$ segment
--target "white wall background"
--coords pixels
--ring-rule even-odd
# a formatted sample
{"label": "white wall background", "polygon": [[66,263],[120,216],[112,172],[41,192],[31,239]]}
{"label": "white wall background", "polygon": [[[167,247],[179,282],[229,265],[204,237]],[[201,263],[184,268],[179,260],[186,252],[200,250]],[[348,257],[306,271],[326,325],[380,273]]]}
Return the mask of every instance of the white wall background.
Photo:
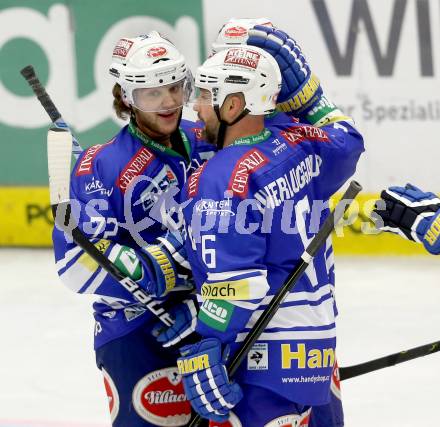
{"label": "white wall background", "polygon": [[[360,164],[357,177],[367,191],[375,192],[389,185],[410,182],[434,191],[440,190],[437,178],[440,142],[437,136],[440,132],[440,3],[436,0],[389,0],[384,2],[372,0],[280,0],[273,2],[246,0],[225,0],[218,2],[203,0],[203,30],[191,16],[181,16],[172,23],[158,16],[121,16],[119,21],[110,23],[98,46],[91,69],[95,77],[96,89],[79,99],[76,89],[78,77],[75,73],[75,42],[71,27],[68,7],[59,2],[51,6],[46,15],[34,10],[32,6],[0,9],[0,47],[13,37],[27,37],[38,42],[48,56],[52,71],[47,87],[67,120],[80,132],[91,129],[114,115],[111,109],[111,78],[106,73],[112,47],[120,36],[135,35],[155,28],[169,35],[187,57],[190,65],[194,67],[204,58],[199,58],[199,34],[204,31],[204,41],[207,53],[219,29],[230,17],[268,17],[277,26],[285,30],[300,43],[315,73],[321,78],[323,87],[328,96],[352,115],[365,137],[367,151]],[[44,126],[48,123],[46,115],[33,97],[15,96],[0,83],[0,123],[32,129]],[[339,51],[340,61],[347,55],[347,41],[356,39],[351,71],[343,76],[334,69],[337,62],[329,47],[331,43],[325,31],[333,31],[335,38],[334,51]],[[386,75],[379,75],[377,64],[387,60],[391,72]],[[352,12],[354,5],[356,10],[360,10],[363,18],[353,25]],[[377,40],[377,58],[373,54],[371,38]],[[329,24],[324,26],[319,22],[327,12]],[[371,26],[365,25],[366,17],[371,17]],[[420,71],[423,57],[425,72]],[[399,19],[395,12],[399,10],[403,11]],[[389,40],[394,40],[396,44],[389,46]],[[432,117],[420,118],[423,113]],[[28,118],[23,121],[23,110]],[[379,115],[386,112],[386,117]]]}
{"label": "white wall background", "polygon": [[[52,250],[16,250],[0,249],[0,256],[3,261],[0,321],[1,350],[0,355],[0,427],[110,427],[107,403],[101,376],[95,365],[93,347],[92,296],[74,294],[62,285],[56,274]],[[356,258],[344,258],[336,257],[337,285],[336,289],[340,315],[338,321],[338,358],[341,366],[352,365],[424,344],[439,340],[440,310],[439,261],[436,257],[404,259]],[[440,353],[435,354],[343,382],[342,389],[347,427],[439,427],[438,417],[440,370]]]}
{"label": "white wall background", "polygon": [[[287,32],[299,42],[314,71],[321,79],[323,88],[331,99],[351,113],[365,138],[367,150],[361,162],[357,176],[367,191],[377,191],[388,185],[412,182],[435,191],[440,191],[438,159],[440,155],[440,58],[440,14],[438,2],[409,0],[367,1],[381,52],[384,57],[387,49],[394,5],[406,5],[396,52],[396,59],[392,75],[385,77],[378,74],[365,27],[362,23],[356,28],[349,28],[353,0],[325,0],[341,54],[345,54],[349,30],[356,31],[358,36],[354,54],[352,73],[347,76],[338,76],[333,66],[327,43],[320,28],[319,20],[310,0],[278,0],[274,2],[257,2],[250,0],[225,0],[218,4],[208,0],[204,0],[206,43],[207,51],[221,25],[231,17],[268,17],[277,26]],[[427,15],[429,19],[421,20],[423,26],[422,31],[431,31],[432,51],[424,41],[425,58],[432,58],[434,76],[421,77],[418,15],[417,8],[428,7]],[[404,113],[403,106],[410,110],[411,105],[419,105],[427,109],[429,101],[436,109],[435,120],[417,120],[410,117],[409,110],[407,119],[401,117]],[[381,120],[378,115],[380,107],[393,107],[397,108],[395,113],[388,112],[388,118]],[[376,112],[372,118],[367,109]],[[396,114],[393,121],[390,114]],[[365,100],[369,100],[369,105],[364,104]]]}

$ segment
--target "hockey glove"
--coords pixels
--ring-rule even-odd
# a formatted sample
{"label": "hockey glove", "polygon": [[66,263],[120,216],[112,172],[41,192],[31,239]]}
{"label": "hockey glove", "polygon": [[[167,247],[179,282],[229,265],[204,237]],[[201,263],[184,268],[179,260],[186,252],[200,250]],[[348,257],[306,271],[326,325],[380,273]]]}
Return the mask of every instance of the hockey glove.
{"label": "hockey glove", "polygon": [[383,225],[376,224],[380,229],[394,233],[406,238],[423,244],[428,251],[433,254],[440,254],[440,199],[433,193],[429,192],[425,192],[408,183],[405,187],[391,187],[381,192],[381,198],[385,202],[385,206],[382,210],[377,204],[374,212],[381,217],[383,221]]}
{"label": "hockey glove", "polygon": [[178,305],[169,310],[171,315],[175,320],[174,324],[169,327],[163,324],[163,322],[158,322],[152,329],[151,333],[163,347],[167,347],[178,344],[185,338],[195,331],[197,320],[197,311],[195,302],[191,299],[184,300]]}
{"label": "hockey glove", "polygon": [[186,395],[190,401],[193,408],[200,416],[218,422],[224,422],[228,419],[230,410],[242,399],[243,395],[240,386],[236,383],[230,382],[227,373],[225,365],[225,359],[222,355],[221,350],[221,342],[215,338],[207,338],[194,345],[189,345],[181,348],[182,357],[177,360],[178,369],[183,378],[183,383]]}
{"label": "hockey glove", "polygon": [[192,289],[194,287],[192,281],[192,273],[188,262],[186,258],[183,242],[180,236],[177,232],[169,233],[165,236],[157,239],[159,243],[146,246],[140,250],[144,263],[144,267],[148,272],[151,280],[143,280],[142,285],[149,294],[156,297],[160,297],[166,295],[169,291],[174,290]]}
{"label": "hockey glove", "polygon": [[298,44],[284,32],[276,28],[256,25],[249,32],[249,37],[246,44],[262,48],[274,57],[280,68],[282,76],[282,87],[278,99],[280,109],[285,112],[291,112],[297,116],[301,114],[305,114],[317,105],[322,95],[322,91],[319,80],[316,76],[313,75],[307,62]]}

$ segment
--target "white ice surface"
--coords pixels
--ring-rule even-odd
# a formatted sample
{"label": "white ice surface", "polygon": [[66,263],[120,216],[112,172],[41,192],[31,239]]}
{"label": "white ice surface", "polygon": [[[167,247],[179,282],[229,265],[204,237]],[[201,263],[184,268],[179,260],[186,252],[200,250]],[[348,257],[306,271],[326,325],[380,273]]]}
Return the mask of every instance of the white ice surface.
{"label": "white ice surface", "polygon": [[[99,371],[95,367],[92,346],[93,323],[91,313],[91,299],[87,296],[74,294],[61,285],[56,275],[51,250],[16,250],[0,249],[1,265],[0,300],[0,427],[102,427],[110,425],[106,399]],[[440,257],[390,259],[368,258],[336,258],[337,294],[339,309],[338,359],[343,367],[440,339]],[[347,427],[436,427],[440,425],[438,410],[440,403],[440,352],[433,355],[342,382]]]}

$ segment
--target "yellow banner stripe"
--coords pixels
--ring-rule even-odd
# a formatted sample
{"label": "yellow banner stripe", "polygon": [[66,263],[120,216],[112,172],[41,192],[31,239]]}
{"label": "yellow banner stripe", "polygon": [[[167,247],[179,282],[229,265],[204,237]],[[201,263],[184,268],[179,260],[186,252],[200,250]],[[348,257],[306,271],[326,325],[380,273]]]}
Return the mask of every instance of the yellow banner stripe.
{"label": "yellow banner stripe", "polygon": [[[0,187],[0,246],[51,247],[52,243],[51,237],[53,221],[49,200],[48,187]],[[427,254],[423,246],[388,233],[372,234],[363,234],[362,229],[370,230],[372,224],[369,217],[374,201],[378,198],[378,194],[367,193],[359,195],[356,199],[360,214],[354,219],[353,223],[342,228],[343,236],[339,236],[334,233],[333,241],[336,254],[351,255],[410,255]]]}

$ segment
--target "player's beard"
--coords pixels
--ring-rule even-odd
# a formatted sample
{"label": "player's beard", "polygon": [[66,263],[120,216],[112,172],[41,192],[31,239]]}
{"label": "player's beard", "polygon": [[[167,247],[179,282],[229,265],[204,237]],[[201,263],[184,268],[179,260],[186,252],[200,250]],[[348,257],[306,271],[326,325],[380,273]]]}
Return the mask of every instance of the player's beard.
{"label": "player's beard", "polygon": [[170,136],[177,128],[180,122],[181,108],[177,108],[170,111],[168,118],[162,116],[161,113],[145,113],[138,111],[136,113],[136,122],[140,130],[155,141],[161,143],[170,141]]}
{"label": "player's beard", "polygon": [[212,126],[207,126],[205,123],[205,126],[203,130],[203,138],[209,143],[215,146],[217,145],[218,133],[219,129],[219,125],[214,127]]}

